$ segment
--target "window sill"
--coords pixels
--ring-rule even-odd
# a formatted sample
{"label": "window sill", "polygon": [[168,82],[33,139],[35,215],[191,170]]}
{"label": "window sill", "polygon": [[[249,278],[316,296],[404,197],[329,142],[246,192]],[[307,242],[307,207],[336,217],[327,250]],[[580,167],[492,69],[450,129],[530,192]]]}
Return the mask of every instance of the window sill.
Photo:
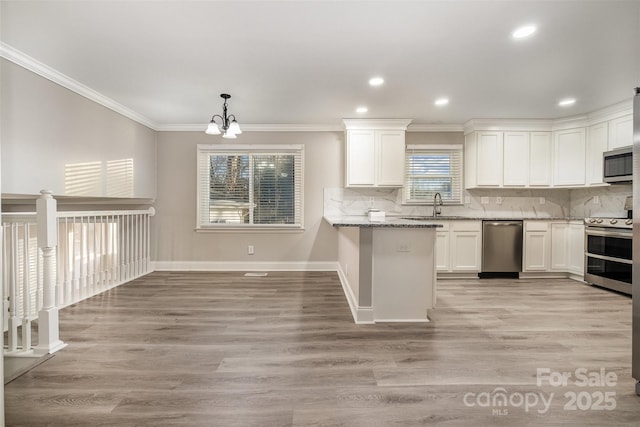
{"label": "window sill", "polygon": [[197,227],[193,230],[198,233],[272,233],[276,234],[295,233],[301,233],[305,231],[304,227],[279,227],[257,226],[248,227],[234,226],[214,226],[210,227]]}

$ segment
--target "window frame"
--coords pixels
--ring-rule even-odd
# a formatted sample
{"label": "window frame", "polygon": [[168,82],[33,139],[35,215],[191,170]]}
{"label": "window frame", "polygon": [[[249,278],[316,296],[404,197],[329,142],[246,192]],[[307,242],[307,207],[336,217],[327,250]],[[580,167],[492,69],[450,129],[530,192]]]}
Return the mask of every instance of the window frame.
{"label": "window frame", "polygon": [[[197,144],[196,173],[196,225],[195,230],[201,232],[216,231],[220,232],[231,231],[236,232],[240,231],[253,232],[257,231],[272,232],[293,232],[304,231],[304,164],[305,160],[304,153],[304,145],[300,144],[282,145],[266,145],[250,144],[246,145],[218,144]],[[296,174],[300,176],[294,180],[294,205],[300,208],[294,208],[300,218],[293,224],[257,224],[223,223],[203,223],[201,214],[203,192],[201,175],[210,171],[210,162],[207,171],[203,172],[200,168],[204,167],[203,162],[212,155],[231,155],[229,154],[250,156],[259,155],[277,155],[290,154],[295,156]]]}
{"label": "window frame", "polygon": [[[402,201],[403,205],[431,205],[434,201],[431,199],[419,200],[409,199],[410,188],[409,181],[410,176],[409,159],[410,155],[415,154],[411,151],[423,151],[426,155],[430,150],[434,154],[440,152],[459,153],[459,175],[457,178],[460,184],[459,195],[459,199],[447,199],[443,197],[443,204],[451,206],[463,205],[464,189],[464,150],[461,144],[440,145],[432,144],[415,144],[413,145],[407,145],[405,153],[405,166]],[[447,175],[452,177],[454,175]]]}

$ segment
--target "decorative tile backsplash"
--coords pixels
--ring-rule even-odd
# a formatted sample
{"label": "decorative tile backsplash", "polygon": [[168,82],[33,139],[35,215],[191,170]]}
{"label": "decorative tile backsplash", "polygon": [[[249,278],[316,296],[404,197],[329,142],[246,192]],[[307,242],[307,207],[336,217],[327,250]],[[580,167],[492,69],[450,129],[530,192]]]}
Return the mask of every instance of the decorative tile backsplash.
{"label": "decorative tile backsplash", "polygon": [[[475,218],[547,218],[570,217],[579,218],[590,216],[623,217],[626,213],[623,208],[625,197],[631,195],[631,185],[608,186],[584,189],[493,189],[464,191],[463,200],[468,203],[462,205],[442,207],[442,216],[461,216]],[[402,205],[402,189],[362,189],[326,188],[324,192],[324,212],[325,216],[366,215],[368,209],[378,209],[390,216],[429,216],[433,214],[432,205]]]}

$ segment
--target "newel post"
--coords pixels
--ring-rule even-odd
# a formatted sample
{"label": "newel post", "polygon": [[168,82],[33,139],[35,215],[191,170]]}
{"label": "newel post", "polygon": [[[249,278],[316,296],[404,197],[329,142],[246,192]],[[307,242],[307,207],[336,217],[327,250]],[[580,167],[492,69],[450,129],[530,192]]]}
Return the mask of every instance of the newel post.
{"label": "newel post", "polygon": [[55,285],[56,279],[54,275],[54,255],[57,244],[57,202],[52,196],[52,191],[42,190],[41,195],[36,202],[38,247],[42,250],[43,258],[43,308],[39,311],[38,324],[38,344],[34,351],[40,354],[53,353],[66,346],[59,338],[59,330],[58,309],[55,305]]}

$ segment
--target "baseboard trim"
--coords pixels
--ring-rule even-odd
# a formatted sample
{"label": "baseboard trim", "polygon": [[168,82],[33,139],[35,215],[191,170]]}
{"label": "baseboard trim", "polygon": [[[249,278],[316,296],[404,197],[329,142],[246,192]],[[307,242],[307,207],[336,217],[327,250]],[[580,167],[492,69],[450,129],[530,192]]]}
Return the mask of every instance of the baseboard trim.
{"label": "baseboard trim", "polygon": [[154,271],[337,271],[337,262],[250,262],[230,262],[208,261],[156,261],[151,263]]}

